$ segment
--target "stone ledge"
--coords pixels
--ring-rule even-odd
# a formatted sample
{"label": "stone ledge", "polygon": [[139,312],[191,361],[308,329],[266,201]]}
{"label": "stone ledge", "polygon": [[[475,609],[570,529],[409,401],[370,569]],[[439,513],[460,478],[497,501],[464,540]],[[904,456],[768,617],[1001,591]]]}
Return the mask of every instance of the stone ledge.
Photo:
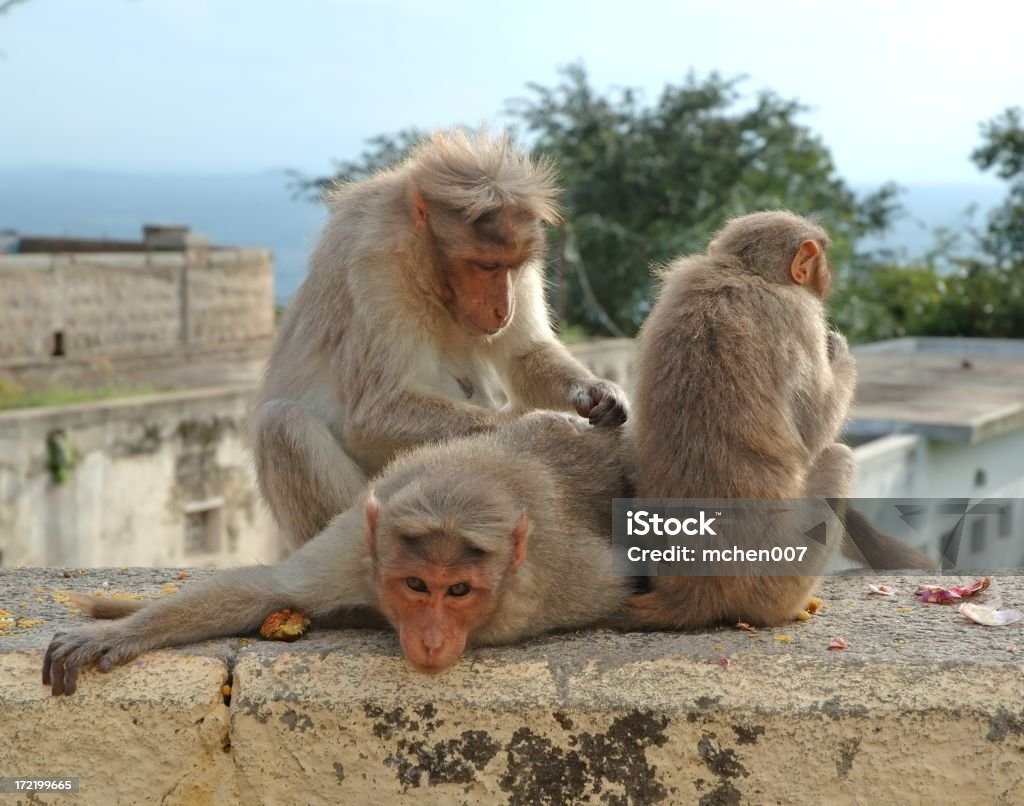
{"label": "stone ledge", "polygon": [[[0,570],[0,608],[30,621],[0,637],[0,768],[4,774],[80,776],[79,802],[370,803],[834,803],[945,801],[1013,803],[1024,785],[1024,627],[984,628],[965,621],[954,607],[918,605],[911,594],[917,579],[869,577],[902,589],[897,600],[866,596],[863,577],[833,577],[822,584],[823,612],[809,621],[752,635],[733,629],[678,635],[618,635],[601,631],[555,636],[513,648],[472,650],[450,673],[434,678],[417,675],[403,663],[392,635],[369,631],[315,632],[290,645],[230,639],[149,654],[107,675],[86,673],[75,697],[52,699],[40,682],[40,656],[52,633],[78,621],[59,600],[61,590],[159,592],[168,581],[180,585],[177,569],[77,570]],[[984,597],[1010,607],[1024,606],[1024,577],[1000,576]],[[827,651],[826,643],[837,633],[848,637],[847,651]],[[231,707],[224,704],[220,688],[231,679]]]}

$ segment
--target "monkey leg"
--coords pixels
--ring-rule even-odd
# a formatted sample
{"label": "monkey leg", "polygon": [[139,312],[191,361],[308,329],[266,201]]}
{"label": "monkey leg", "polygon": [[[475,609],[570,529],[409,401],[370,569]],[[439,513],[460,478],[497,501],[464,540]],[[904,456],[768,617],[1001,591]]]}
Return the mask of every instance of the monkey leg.
{"label": "monkey leg", "polygon": [[[777,626],[794,618],[806,605],[820,579],[817,573],[829,555],[822,551],[807,576],[798,575],[682,577],[664,577],[655,579],[651,592],[630,598],[625,607],[612,621],[614,626],[628,630],[685,630],[741,621],[760,626]],[[846,498],[852,485],[854,468],[853,452],[843,444],[832,444],[822,452],[809,471],[804,493],[805,498]]]}
{"label": "monkey leg", "polygon": [[348,455],[326,425],[299,403],[275,399],[260,406],[254,416],[254,448],[259,486],[290,548],[297,548],[319,533],[337,515],[350,507],[366,487],[367,476]]}

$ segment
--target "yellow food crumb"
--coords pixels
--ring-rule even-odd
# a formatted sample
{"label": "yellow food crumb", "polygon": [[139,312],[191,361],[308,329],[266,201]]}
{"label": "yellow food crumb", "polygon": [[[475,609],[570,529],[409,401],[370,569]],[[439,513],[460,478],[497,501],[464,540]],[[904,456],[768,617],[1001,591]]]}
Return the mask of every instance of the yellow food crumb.
{"label": "yellow food crumb", "polygon": [[44,619],[38,619],[19,618],[16,622],[16,627],[20,629],[29,629],[35,626],[45,623]]}
{"label": "yellow food crumb", "polygon": [[70,603],[68,592],[64,591],[59,591],[50,594],[51,599],[56,602],[66,604]]}
{"label": "yellow food crumb", "polygon": [[230,685],[226,684],[222,686],[221,692],[223,696],[227,697],[231,695],[232,689]]}
{"label": "yellow food crumb", "polygon": [[897,607],[899,608],[895,608],[895,612],[902,613],[908,613],[913,611],[913,608],[909,607]]}
{"label": "yellow food crumb", "polygon": [[786,635],[777,635],[779,636],[774,636],[774,640],[782,642],[792,642],[793,640],[792,636]]}
{"label": "yellow food crumb", "polygon": [[173,594],[179,589],[177,584],[173,582],[166,582],[161,588],[162,594],[167,595]]}
{"label": "yellow food crumb", "polygon": [[247,637],[241,637],[240,640],[240,647],[247,647],[251,643],[252,639]]}
{"label": "yellow food crumb", "polygon": [[810,621],[813,617],[810,611],[804,610],[798,613],[796,617],[798,621]]}
{"label": "yellow food crumb", "polygon": [[45,593],[45,589],[41,587],[37,587],[33,589],[34,594],[35,593]]}
{"label": "yellow food crumb", "polygon": [[46,600],[42,597],[36,597],[34,602],[41,603],[45,603]]}

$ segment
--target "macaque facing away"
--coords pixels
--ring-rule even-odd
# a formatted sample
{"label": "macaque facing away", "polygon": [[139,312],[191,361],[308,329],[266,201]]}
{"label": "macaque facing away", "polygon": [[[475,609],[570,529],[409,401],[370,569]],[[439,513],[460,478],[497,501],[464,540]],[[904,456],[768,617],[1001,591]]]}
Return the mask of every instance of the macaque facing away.
{"label": "macaque facing away", "polygon": [[[734,219],[710,242],[707,254],[680,258],[667,268],[659,297],[641,332],[632,434],[638,498],[845,498],[850,494],[854,465],[851,449],[836,442],[853,398],[857,372],[844,337],[827,329],[823,301],[829,285],[828,236],[820,226],[789,212],[761,212]],[[631,628],[688,629],[725,621],[772,625],[787,621],[803,609],[819,578],[812,576],[721,577],[656,577],[652,590],[629,601],[622,623]],[[809,573],[820,573],[821,561]]]}
{"label": "macaque facing away", "polygon": [[95,666],[104,672],[150,649],[254,631],[270,612],[287,608],[306,611],[316,623],[346,615],[350,623],[377,626],[382,614],[398,633],[404,655],[421,672],[437,673],[454,664],[467,645],[504,644],[548,632],[585,627],[612,615],[629,596],[630,578],[613,576],[609,531],[612,498],[630,496],[621,429],[592,427],[570,415],[534,412],[501,429],[405,454],[377,478],[362,502],[339,516],[319,535],[278,565],[227,570],[153,603],[76,596],[87,613],[117,620],[91,624],[54,637],[44,657],[43,679],[54,695],[75,693],[79,670]]}
{"label": "macaque facing away", "polygon": [[328,195],[331,212],[311,260],[309,275],[287,308],[252,420],[259,485],[287,542],[294,548],[314,536],[335,516],[362,498],[366,483],[397,454],[418,446],[491,430],[530,409],[571,410],[597,424],[619,424],[627,418],[627,398],[615,384],[597,379],[558,342],[550,327],[543,289],[544,223],[558,221],[556,176],[552,165],[534,161],[505,138],[456,130],[433,135],[396,167],[358,182],[338,185]]}

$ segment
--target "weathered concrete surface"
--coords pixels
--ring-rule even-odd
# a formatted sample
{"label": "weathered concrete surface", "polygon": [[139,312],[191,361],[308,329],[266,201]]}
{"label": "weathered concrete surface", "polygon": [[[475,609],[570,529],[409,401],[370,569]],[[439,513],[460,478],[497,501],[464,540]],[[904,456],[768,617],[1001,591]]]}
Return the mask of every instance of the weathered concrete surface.
{"label": "weathered concrete surface", "polygon": [[[986,628],[966,622],[954,607],[918,604],[911,594],[918,579],[845,577],[826,580],[821,593],[827,607],[810,621],[752,634],[731,628],[697,634],[620,636],[602,631],[552,637],[515,648],[474,650],[450,672],[434,679],[415,674],[402,662],[393,636],[372,632],[314,632],[292,646],[234,639],[154,653],[107,675],[85,674],[75,697],[52,700],[39,681],[41,653],[54,629],[66,629],[75,619],[58,599],[64,590],[142,590],[156,594],[177,581],[177,570],[93,570],[86,575],[50,570],[0,571],[0,608],[30,621],[0,637],[0,774],[81,776],[79,802],[256,803],[864,803],[923,802],[1020,803],[1024,777],[1024,627]],[[998,577],[981,601],[1024,607],[1024,577]],[[895,600],[866,595],[866,581],[891,583],[902,591]],[[847,651],[827,651],[828,640],[839,633],[848,638]],[[220,688],[232,673],[231,707],[224,706]]]}

